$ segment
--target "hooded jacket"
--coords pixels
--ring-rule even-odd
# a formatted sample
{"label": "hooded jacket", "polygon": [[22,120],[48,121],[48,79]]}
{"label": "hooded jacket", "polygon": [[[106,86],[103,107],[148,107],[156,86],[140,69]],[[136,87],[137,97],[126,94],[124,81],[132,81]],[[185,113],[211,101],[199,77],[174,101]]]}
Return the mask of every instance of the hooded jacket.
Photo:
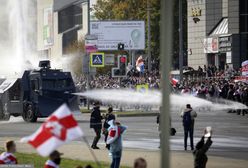
{"label": "hooded jacket", "polygon": [[197,114],[194,110],[190,108],[186,108],[186,110],[185,108],[181,114],[181,117],[185,116],[184,115],[184,113],[189,112],[191,113],[191,118],[193,122],[194,120],[197,116]]}

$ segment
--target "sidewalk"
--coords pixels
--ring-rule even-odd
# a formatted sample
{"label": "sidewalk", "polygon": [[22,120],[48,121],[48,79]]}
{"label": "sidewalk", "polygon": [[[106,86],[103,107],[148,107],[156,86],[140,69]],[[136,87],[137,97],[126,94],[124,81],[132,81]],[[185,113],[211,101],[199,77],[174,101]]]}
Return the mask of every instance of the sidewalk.
{"label": "sidewalk", "polygon": [[[135,158],[139,157],[143,157],[147,160],[148,164],[148,168],[159,168],[160,156],[159,151],[138,150],[134,149],[126,149],[123,151],[123,155],[121,164],[132,167],[133,162]],[[91,155],[89,150],[84,142],[75,141],[60,148],[59,149],[60,152],[64,153],[63,157],[74,159],[89,161],[94,159]],[[207,166],[209,168],[247,168],[248,161],[244,160],[232,159],[228,159],[219,157],[209,156],[209,160]],[[193,157],[191,152],[175,152],[171,151],[171,168],[185,168],[183,167],[193,168]],[[25,153],[35,153],[35,150],[29,145],[18,142],[19,139],[13,138],[0,138],[0,146],[3,147],[5,141],[9,139],[16,140],[18,152]],[[105,150],[103,146],[100,146],[101,150],[94,150],[95,154],[99,160],[99,161],[110,162],[111,160],[108,154],[108,150]]]}

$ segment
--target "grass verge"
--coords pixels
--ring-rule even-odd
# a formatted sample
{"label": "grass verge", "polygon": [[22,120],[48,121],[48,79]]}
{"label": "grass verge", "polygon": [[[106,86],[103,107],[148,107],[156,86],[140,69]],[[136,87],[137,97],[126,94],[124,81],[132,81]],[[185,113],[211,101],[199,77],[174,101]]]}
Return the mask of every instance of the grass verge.
{"label": "grass verge", "polygon": [[[33,165],[34,167],[35,168],[43,168],[44,166],[44,164],[48,158],[45,158],[40,156],[36,154],[17,153],[16,153],[15,152],[15,156],[16,156],[18,160],[18,164],[22,164]],[[83,161],[70,159],[64,158],[63,157],[61,163],[60,168],[76,168],[77,166],[81,166],[83,167],[87,165],[90,165],[94,167],[94,168],[98,168],[97,164],[91,161]],[[109,164],[102,162],[101,163],[101,167],[104,168],[109,168]],[[124,166],[123,166],[120,168],[129,168]],[[0,150],[1,153],[3,151],[1,150]]]}

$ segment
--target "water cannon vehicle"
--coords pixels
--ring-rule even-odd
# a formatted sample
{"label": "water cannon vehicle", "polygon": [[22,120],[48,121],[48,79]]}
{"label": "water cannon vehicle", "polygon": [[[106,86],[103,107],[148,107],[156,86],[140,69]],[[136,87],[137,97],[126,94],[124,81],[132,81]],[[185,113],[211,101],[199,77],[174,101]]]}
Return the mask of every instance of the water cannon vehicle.
{"label": "water cannon vehicle", "polygon": [[17,78],[3,79],[0,84],[0,120],[9,120],[11,116],[17,117],[21,115],[26,122],[36,122],[38,118],[42,118],[47,117],[52,113],[60,106],[65,103],[73,110],[78,110],[78,104],[77,97],[71,93],[76,93],[76,88],[74,83],[70,72],[64,72],[61,70],[55,69],[51,69],[50,61],[47,60],[39,62],[39,70],[25,70],[21,78]]}

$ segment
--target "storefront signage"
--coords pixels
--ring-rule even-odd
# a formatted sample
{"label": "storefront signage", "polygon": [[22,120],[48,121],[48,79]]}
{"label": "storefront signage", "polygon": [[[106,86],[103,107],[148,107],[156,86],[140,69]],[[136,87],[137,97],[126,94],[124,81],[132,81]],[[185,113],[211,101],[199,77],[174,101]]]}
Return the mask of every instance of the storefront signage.
{"label": "storefront signage", "polygon": [[232,45],[231,36],[222,36],[224,37],[219,37],[219,41],[218,39],[219,43],[219,52],[223,53],[230,52],[232,47]]}

